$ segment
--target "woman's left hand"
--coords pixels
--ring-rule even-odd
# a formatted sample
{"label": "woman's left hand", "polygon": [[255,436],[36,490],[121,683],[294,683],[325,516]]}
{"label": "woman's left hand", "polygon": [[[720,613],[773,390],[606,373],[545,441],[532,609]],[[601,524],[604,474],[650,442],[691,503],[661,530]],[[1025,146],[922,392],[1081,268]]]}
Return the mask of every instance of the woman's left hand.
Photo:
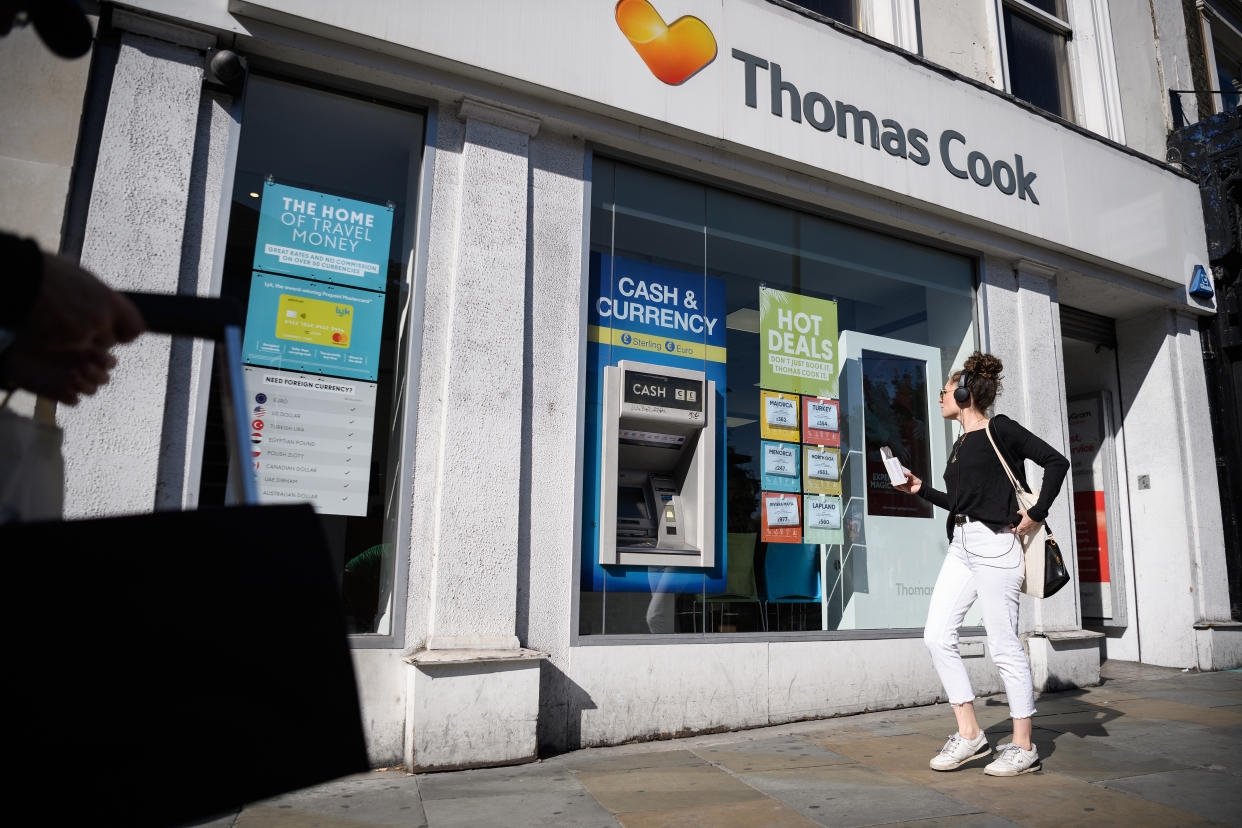
{"label": "woman's left hand", "polygon": [[1024,536],[1037,529],[1039,524],[1029,518],[1025,510],[1020,509],[1018,512],[1021,516],[1021,522],[1016,526],[1011,529],[1016,534]]}

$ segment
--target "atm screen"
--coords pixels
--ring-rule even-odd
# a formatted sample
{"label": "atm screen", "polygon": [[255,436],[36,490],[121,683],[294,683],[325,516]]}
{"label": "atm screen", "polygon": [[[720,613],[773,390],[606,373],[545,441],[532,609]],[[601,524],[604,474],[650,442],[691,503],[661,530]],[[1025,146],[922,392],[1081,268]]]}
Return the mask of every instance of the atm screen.
{"label": "atm screen", "polygon": [[644,491],[641,487],[619,487],[617,497],[617,519],[630,519],[647,521],[651,519]]}

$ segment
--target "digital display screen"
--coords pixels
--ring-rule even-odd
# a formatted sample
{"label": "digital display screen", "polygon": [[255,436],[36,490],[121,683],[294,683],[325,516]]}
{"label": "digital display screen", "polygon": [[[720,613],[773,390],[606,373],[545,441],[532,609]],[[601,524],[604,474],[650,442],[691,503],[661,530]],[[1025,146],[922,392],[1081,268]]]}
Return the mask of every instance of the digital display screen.
{"label": "digital display screen", "polygon": [[617,518],[650,521],[650,514],[643,489],[638,487],[620,487],[618,491],[617,504]]}

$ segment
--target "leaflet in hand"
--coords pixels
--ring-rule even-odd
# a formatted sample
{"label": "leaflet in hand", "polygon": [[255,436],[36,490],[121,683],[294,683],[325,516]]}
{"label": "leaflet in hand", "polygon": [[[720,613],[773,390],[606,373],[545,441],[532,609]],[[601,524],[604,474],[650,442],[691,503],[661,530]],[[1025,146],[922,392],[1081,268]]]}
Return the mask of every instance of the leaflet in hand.
{"label": "leaflet in hand", "polygon": [[906,478],[909,472],[893,454],[892,450],[889,447],[885,446],[879,450],[891,482],[895,487],[906,483]]}

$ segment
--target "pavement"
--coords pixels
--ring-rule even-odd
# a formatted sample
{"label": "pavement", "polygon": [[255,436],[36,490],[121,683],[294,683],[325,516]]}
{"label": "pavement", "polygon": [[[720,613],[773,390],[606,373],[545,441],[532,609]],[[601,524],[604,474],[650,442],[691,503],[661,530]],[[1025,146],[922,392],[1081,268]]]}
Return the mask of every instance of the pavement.
{"label": "pavement", "polygon": [[[415,775],[396,769],[373,771],[251,805],[236,814],[203,824],[203,828],[358,828],[369,826],[631,826],[958,826],[978,828],[997,826],[1242,826],[1242,671],[1199,673],[1110,661],[1103,664],[1101,686],[1039,696],[1033,737],[1044,763],[1041,771],[1013,778],[986,777],[983,758],[947,774],[930,771],[927,763],[955,729],[951,708],[941,704],[665,741],[580,750],[522,766]],[[975,710],[993,745],[1010,740],[1011,725],[1003,695],[977,700]]]}

